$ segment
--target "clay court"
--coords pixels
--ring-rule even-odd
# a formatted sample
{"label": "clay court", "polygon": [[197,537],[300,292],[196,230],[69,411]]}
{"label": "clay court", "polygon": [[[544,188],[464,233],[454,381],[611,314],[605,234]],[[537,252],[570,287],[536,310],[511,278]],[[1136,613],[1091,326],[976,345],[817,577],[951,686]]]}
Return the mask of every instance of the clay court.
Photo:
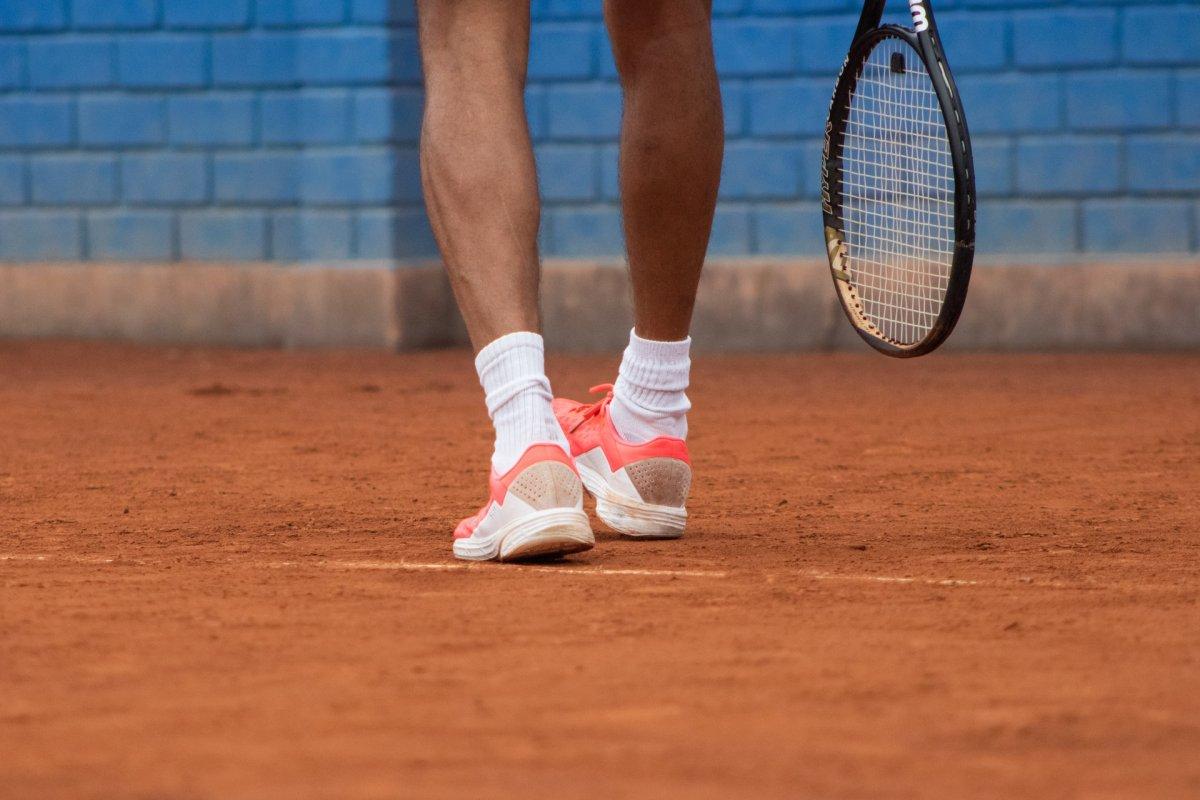
{"label": "clay court", "polygon": [[[0,796],[28,798],[451,797],[1194,797],[1200,790],[1200,460],[1200,358],[1193,355],[941,355],[908,363],[869,354],[699,357],[693,378],[692,440],[698,474],[688,535],[680,541],[634,542],[598,530],[598,548],[563,561],[523,566],[454,562],[448,532],[482,497],[489,430],[467,351],[305,353],[12,342],[0,344],[0,586],[0,753]],[[549,373],[560,391],[577,395],[616,370],[613,358],[554,356]]]}

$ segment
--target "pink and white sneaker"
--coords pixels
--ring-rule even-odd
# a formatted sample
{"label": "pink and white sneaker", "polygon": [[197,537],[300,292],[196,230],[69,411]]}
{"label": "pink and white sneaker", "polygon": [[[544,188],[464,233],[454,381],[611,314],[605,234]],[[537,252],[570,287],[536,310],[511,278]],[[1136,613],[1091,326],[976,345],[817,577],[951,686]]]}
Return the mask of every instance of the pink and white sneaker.
{"label": "pink and white sneaker", "polygon": [[579,475],[570,457],[556,444],[535,444],[528,448],[514,467],[501,477],[492,471],[489,482],[490,498],[477,514],[461,521],[454,532],[453,553],[459,559],[508,561],[573,553],[591,549],[595,542],[588,518],[582,507],[583,492]]}
{"label": "pink and white sneaker", "polygon": [[591,388],[592,393],[606,391],[607,395],[597,403],[588,404],[557,398],[552,402],[555,415],[567,436],[583,484],[596,499],[596,514],[613,529],[628,536],[650,538],[675,538],[683,535],[687,515],[685,505],[690,488],[692,474],[688,449],[684,439],[662,436],[641,444],[633,444],[622,438],[613,425],[609,412],[613,394],[611,384]]}

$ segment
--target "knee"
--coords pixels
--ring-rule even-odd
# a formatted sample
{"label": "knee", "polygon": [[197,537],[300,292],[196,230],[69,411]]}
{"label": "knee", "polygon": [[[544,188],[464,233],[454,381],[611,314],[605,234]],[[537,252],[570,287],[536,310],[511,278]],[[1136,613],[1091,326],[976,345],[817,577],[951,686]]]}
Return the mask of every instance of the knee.
{"label": "knee", "polygon": [[671,57],[681,59],[684,67],[697,56],[702,56],[711,51],[711,0],[605,0],[604,11],[615,60],[623,78],[636,71],[641,60],[640,55],[652,47],[660,51],[671,51]]}

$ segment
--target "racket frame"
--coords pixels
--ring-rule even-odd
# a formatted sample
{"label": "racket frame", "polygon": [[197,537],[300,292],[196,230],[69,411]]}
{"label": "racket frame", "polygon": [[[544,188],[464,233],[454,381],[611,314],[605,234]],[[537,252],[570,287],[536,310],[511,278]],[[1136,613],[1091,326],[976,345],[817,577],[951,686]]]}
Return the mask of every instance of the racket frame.
{"label": "racket frame", "polygon": [[[975,248],[975,209],[976,199],[973,162],[969,133],[958,90],[940,42],[930,0],[909,0],[915,27],[926,26],[920,31],[898,25],[879,25],[886,0],[866,0],[849,52],[836,84],[826,126],[822,168],[822,205],[827,249],[831,274],[842,308],[855,331],[873,348],[892,357],[907,358],[927,354],[943,343],[955,327],[964,304],[969,283]],[[909,344],[889,340],[866,316],[845,268],[848,255],[839,211],[842,207],[840,194],[842,163],[841,151],[850,109],[849,101],[865,60],[875,45],[886,38],[898,38],[910,45],[920,58],[934,88],[945,126],[955,180],[954,251],[944,299],[934,324],[922,340]]]}

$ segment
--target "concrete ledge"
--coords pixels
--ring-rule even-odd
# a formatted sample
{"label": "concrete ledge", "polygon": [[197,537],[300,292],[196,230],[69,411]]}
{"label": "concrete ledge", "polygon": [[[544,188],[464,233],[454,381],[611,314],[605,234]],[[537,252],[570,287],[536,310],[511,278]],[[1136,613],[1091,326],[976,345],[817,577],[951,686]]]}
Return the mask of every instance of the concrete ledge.
{"label": "concrete ledge", "polygon": [[258,346],[348,346],[397,347],[403,342],[395,313],[396,271],[385,265],[339,268],[285,267],[261,264],[194,264],[142,265],[98,263],[78,264],[38,264],[0,266],[0,336],[126,339],[145,342],[200,343]]}
{"label": "concrete ledge", "polygon": [[[0,264],[0,337],[124,338],[133,341],[294,347],[355,346],[405,349],[466,343],[465,332],[444,273],[435,263],[352,262],[343,266],[252,264]],[[977,267],[961,323],[947,346],[956,349],[1016,350],[1075,349],[1179,349],[1200,347],[1200,260],[1171,262],[1069,263]],[[696,307],[695,334],[698,348],[706,350],[773,350],[862,348],[837,303],[823,260],[739,260],[714,262],[706,269]],[[543,312],[548,343],[559,350],[614,350],[624,345],[631,319],[628,283],[621,264],[613,262],[548,262],[543,277]]]}

